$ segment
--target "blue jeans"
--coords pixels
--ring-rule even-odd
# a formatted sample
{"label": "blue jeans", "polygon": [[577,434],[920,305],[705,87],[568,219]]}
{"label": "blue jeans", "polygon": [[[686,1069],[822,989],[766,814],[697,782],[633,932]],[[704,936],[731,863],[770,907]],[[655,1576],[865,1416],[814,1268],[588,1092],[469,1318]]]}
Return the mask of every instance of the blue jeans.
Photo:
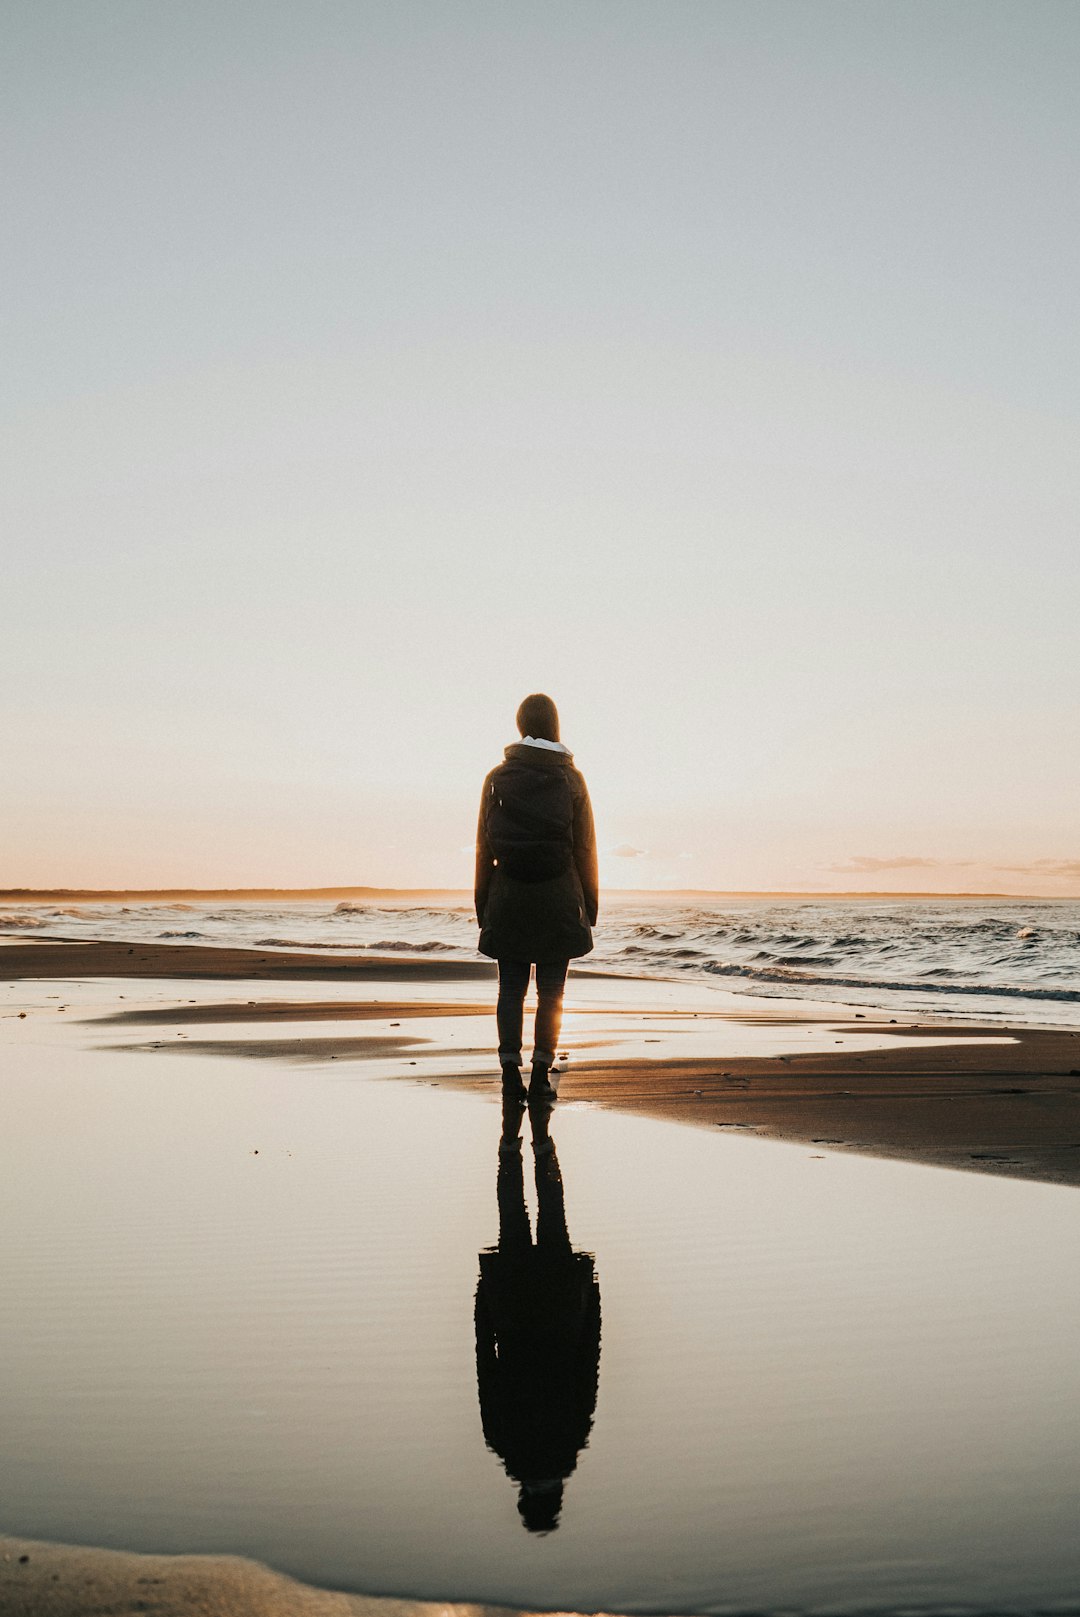
{"label": "blue jeans", "polygon": [[[499,976],[497,1019],[499,1042],[499,1058],[501,1065],[521,1066],[524,1000],[529,983],[532,967],[530,962],[500,958],[498,962]],[[561,1026],[563,994],[569,960],[536,963],[537,1003],[534,1031],[533,1063],[549,1070],[555,1061]]]}

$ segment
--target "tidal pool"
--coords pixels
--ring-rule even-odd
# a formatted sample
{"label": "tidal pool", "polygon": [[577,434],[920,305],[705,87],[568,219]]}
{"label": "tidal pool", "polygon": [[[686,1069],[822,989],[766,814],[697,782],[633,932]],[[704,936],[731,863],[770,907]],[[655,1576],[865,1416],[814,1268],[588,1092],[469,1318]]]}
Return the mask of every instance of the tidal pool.
{"label": "tidal pool", "polygon": [[0,1142],[0,1525],[25,1536],[154,1551],[226,1551],[254,1556],[312,1583],[361,1591],[583,1610],[662,1612],[1020,1612],[1080,1610],[1080,1218],[1076,1191],[863,1158],[562,1105],[539,1163],[546,1245],[536,1254],[537,1181],[528,1119],[520,1159],[501,1145],[498,1101],[419,1082],[410,1067],[305,1065],[93,1049],[61,1035],[4,1048]]}

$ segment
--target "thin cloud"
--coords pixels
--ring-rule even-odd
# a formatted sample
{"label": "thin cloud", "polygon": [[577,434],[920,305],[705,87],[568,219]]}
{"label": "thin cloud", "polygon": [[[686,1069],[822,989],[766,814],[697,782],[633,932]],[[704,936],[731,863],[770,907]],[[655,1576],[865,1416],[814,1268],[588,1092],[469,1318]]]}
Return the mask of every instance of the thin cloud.
{"label": "thin cloud", "polygon": [[647,851],[626,843],[623,843],[609,850],[612,856],[621,858],[630,859],[645,856]]}
{"label": "thin cloud", "polygon": [[997,865],[991,868],[1001,872],[1035,876],[1067,877],[1080,880],[1080,859],[1053,859],[1045,858],[1024,864],[1010,865]]}
{"label": "thin cloud", "polygon": [[855,856],[847,861],[834,864],[827,867],[831,872],[842,874],[875,874],[880,872],[911,869],[930,869],[955,868],[971,861],[951,861],[915,856],[906,855],[885,858],[870,856]]}

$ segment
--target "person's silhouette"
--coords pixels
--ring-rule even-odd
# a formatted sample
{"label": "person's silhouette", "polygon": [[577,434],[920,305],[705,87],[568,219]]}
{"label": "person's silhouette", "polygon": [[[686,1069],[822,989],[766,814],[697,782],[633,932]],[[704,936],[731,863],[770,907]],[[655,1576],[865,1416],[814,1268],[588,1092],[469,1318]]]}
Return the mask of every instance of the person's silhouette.
{"label": "person's silhouette", "polygon": [[550,1106],[541,1102],[530,1107],[538,1209],[535,1245],[524,1195],[520,1106],[510,1098],[504,1103],[497,1176],[499,1243],[480,1252],[475,1309],[478,1389],[484,1437],[519,1487],[518,1508],[527,1531],[547,1533],[557,1528],[565,1484],[589,1438],[597,1395],[600,1346],[600,1296],[593,1255],[572,1249],[566,1225],[563,1182],[549,1128]]}

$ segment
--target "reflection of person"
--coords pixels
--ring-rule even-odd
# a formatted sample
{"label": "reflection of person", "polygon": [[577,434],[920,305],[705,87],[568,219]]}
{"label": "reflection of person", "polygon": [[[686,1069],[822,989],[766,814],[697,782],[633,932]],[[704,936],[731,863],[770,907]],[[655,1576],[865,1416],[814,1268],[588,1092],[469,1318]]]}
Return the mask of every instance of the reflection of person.
{"label": "reflection of person", "polygon": [[520,1489],[518,1507],[527,1531],[544,1534],[557,1528],[564,1487],[589,1436],[597,1396],[600,1347],[600,1296],[592,1255],[572,1249],[566,1225],[562,1177],[548,1127],[548,1107],[530,1107],[538,1209],[535,1245],[524,1197],[520,1107],[509,1097],[505,1102],[498,1170],[499,1245],[482,1251],[475,1307],[478,1386],[484,1436]]}
{"label": "reflection of person", "polygon": [[563,989],[569,959],[589,953],[598,909],[597,855],[592,811],[586,783],[559,738],[559,714],[550,696],[536,694],[525,698],[517,712],[517,725],[523,741],[506,747],[504,760],[484,781],[477,830],[475,893],[476,912],[481,929],[478,949],[499,964],[498,1032],[504,1091],[523,1095],[521,1075],[523,1004],[532,968],[536,964],[537,1002],[530,1094],[550,1098],[554,1095],[550,1077],[560,1033]]}

